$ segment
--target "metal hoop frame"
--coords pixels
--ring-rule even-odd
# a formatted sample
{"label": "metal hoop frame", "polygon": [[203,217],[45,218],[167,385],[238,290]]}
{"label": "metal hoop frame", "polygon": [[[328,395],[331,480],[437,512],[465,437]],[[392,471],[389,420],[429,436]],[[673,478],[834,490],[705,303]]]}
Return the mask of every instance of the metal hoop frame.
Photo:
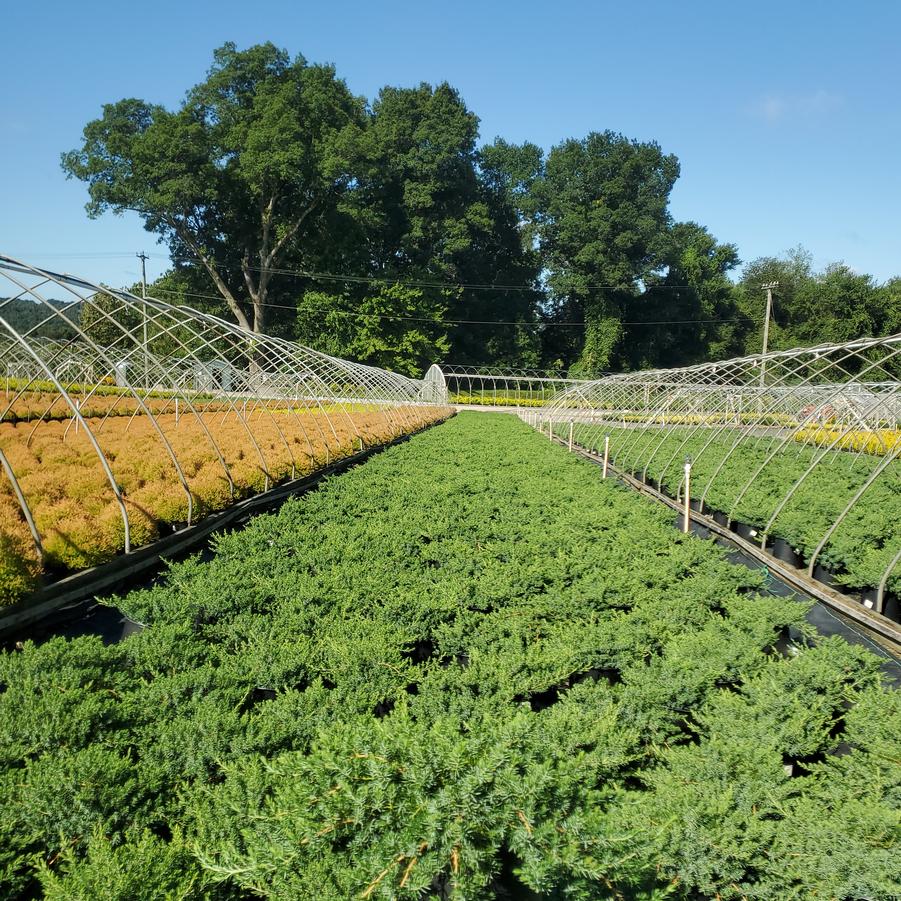
{"label": "metal hoop frame", "polygon": [[560,391],[572,385],[579,384],[579,380],[566,378],[547,371],[535,369],[490,368],[458,365],[441,363],[434,368],[441,372],[451,401],[462,405],[532,407],[545,405]]}
{"label": "metal hoop frame", "polygon": [[[132,549],[132,525],[127,499],[108,448],[111,434],[127,432],[136,421],[144,421],[171,467],[174,481],[183,493],[189,526],[198,516],[190,466],[176,445],[174,430],[183,422],[192,423],[207,456],[218,466],[231,498],[237,495],[237,484],[222,430],[229,422],[243,435],[263,479],[263,491],[284,475],[285,459],[292,477],[378,441],[404,433],[423,423],[423,408],[445,406],[448,397],[433,380],[420,380],[330,356],[282,339],[251,333],[211,314],[95,284],[79,277],[50,271],[0,254],[0,378],[5,378],[5,398],[0,401],[0,426],[25,422],[20,435],[7,431],[0,448],[3,473],[32,537],[40,560],[46,547],[33,515],[34,504],[8,451],[17,441],[29,447],[50,421],[61,421],[62,442],[84,435],[120,511],[126,553]],[[29,329],[17,329],[14,314],[21,303],[29,303]],[[280,447],[281,475],[273,472],[271,452]],[[113,429],[113,418],[126,425]],[[326,459],[318,459],[317,445]]]}
{"label": "metal hoop frame", "polygon": [[[612,461],[662,486],[664,476],[691,448],[696,462],[704,458],[711,474],[698,484],[693,499],[703,511],[714,488],[723,496],[723,481],[731,462],[740,460],[744,448],[753,445],[759,461],[729,487],[730,509],[721,511],[730,525],[739,512],[743,499],[790,456],[810,455],[806,464],[774,501],[755,537],[762,547],[778,535],[779,515],[813,475],[846,463],[859,479],[804,563],[812,576],[824,551],[873,486],[898,475],[901,442],[901,334],[771,353],[676,369],[644,371],[608,376],[563,388],[546,407],[525,417],[544,432],[562,424],[577,424],[580,442],[594,448],[608,435],[616,433],[610,447]],[[874,584],[876,611],[882,612],[889,578],[901,562],[901,547]],[[680,482],[675,495],[680,496],[684,485]]]}

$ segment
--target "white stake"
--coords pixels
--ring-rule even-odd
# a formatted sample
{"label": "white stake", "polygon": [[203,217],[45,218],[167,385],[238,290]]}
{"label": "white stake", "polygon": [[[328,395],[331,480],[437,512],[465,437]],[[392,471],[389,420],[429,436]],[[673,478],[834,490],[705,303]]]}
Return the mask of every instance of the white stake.
{"label": "white stake", "polygon": [[573,451],[573,434],[574,424],[571,420],[569,424],[568,449],[570,453]]}
{"label": "white stake", "polygon": [[609,452],[609,443],[610,441],[609,436],[605,436],[604,445],[603,465],[602,470],[602,478],[606,480],[608,472]]}
{"label": "white stake", "polygon": [[683,523],[683,532],[687,534],[690,530],[690,514],[691,510],[690,505],[690,483],[692,462],[690,458],[686,458],[684,466],[684,500]]}
{"label": "white stake", "polygon": [[177,428],[179,421],[179,400],[176,396],[175,403],[175,424]]}

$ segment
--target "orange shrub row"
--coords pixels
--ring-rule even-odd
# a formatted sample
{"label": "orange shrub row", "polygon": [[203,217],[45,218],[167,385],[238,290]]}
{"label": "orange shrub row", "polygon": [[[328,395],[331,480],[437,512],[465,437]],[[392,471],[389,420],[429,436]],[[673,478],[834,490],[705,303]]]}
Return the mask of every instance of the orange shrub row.
{"label": "orange shrub row", "polygon": [[[233,413],[209,412],[202,416],[182,415],[176,425],[174,413],[157,417],[160,429],[171,446],[192,497],[193,521],[279,482],[306,474],[358,450],[361,442],[370,447],[444,418],[447,409],[423,406],[371,412],[335,409],[327,416],[322,413],[260,410],[245,421]],[[77,431],[66,420],[35,423],[0,423],[0,445],[18,479],[42,540],[44,555],[43,568],[52,572],[71,571],[108,561],[124,549],[125,533],[120,507],[97,455],[83,428]],[[188,520],[188,497],[168,450],[148,416],[89,421],[123,495],[129,518],[131,546],[138,547]],[[0,602],[9,604],[37,585],[43,570],[33,539],[6,476],[0,474]]]}
{"label": "orange shrub row", "polygon": [[[3,413],[3,422],[30,421],[44,419],[70,419],[73,414],[70,406],[58,392],[39,392],[29,391],[17,396],[13,391],[4,398],[0,393],[0,409]],[[95,418],[105,416],[129,416],[136,412],[142,415],[143,411],[135,397],[129,394],[113,395],[91,395],[86,397],[75,394],[72,399],[81,403],[80,411],[83,418]],[[144,406],[153,413],[174,412],[175,398],[149,396],[143,399]],[[228,401],[199,400],[195,406],[208,410],[229,410]],[[180,408],[186,409],[183,401]],[[236,406],[242,406],[240,400]]]}

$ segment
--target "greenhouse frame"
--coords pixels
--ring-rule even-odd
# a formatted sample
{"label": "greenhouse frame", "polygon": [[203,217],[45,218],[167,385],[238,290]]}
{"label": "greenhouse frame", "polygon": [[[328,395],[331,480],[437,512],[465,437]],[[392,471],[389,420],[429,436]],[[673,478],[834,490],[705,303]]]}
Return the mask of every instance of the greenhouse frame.
{"label": "greenhouse frame", "polygon": [[452,402],[462,406],[485,406],[532,407],[543,406],[561,390],[579,384],[580,380],[561,376],[556,373],[538,369],[490,368],[443,363],[432,367],[436,377],[440,374]]}
{"label": "greenhouse frame", "polygon": [[[0,352],[5,392],[0,419],[0,463],[6,476],[0,498],[0,534],[4,543],[0,590],[7,602],[35,583],[40,571],[65,572],[100,563],[154,539],[163,527],[188,527],[208,513],[371,446],[381,444],[447,416],[446,395],[438,384],[329,356],[276,337],[252,333],[205,312],[99,285],[0,255]],[[27,302],[28,327],[15,324]]]}
{"label": "greenhouse frame", "polygon": [[[676,369],[632,372],[575,384],[559,392],[543,409],[525,415],[533,425],[564,441],[604,455],[609,464],[706,514],[764,548],[773,548],[783,560],[806,569],[809,576],[862,591],[865,606],[898,619],[897,600],[887,601],[898,581],[901,556],[901,482],[898,459],[901,450],[901,397],[898,379],[901,335],[789,350]],[[685,499],[685,461],[693,474],[689,497]]]}
{"label": "greenhouse frame", "polygon": [[[418,379],[332,357],[283,339],[249,332],[206,312],[111,288],[0,256],[0,354],[6,396],[0,416],[0,463],[5,475],[0,493],[0,535],[4,544],[0,589],[7,604],[28,593],[44,575],[56,577],[102,563],[198,522],[210,513],[447,417],[455,405],[519,409],[521,417],[561,441],[600,456],[617,472],[668,495],[825,584],[857,594],[865,608],[898,622],[901,581],[901,400],[898,381],[901,336],[790,350],[677,369],[642,371],[580,381],[545,372],[439,364]],[[689,491],[685,494],[686,460],[691,462]]]}

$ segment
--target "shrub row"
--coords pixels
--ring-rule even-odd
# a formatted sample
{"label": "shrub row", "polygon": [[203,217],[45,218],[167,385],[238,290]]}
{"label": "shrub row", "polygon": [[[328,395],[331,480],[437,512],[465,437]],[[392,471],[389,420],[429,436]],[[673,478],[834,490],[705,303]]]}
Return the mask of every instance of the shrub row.
{"label": "shrub row", "polygon": [[[413,407],[386,412],[338,410],[328,417],[311,413],[258,411],[245,421],[232,414],[206,413],[202,416],[165,414],[155,419],[177,458],[190,493],[193,521],[289,478],[302,476],[358,450],[360,438],[368,445],[382,443],[448,415],[446,408]],[[87,435],[63,422],[41,422],[38,426],[0,424],[0,445],[18,480],[42,540],[45,568],[51,572],[72,571],[109,561],[125,548],[124,522],[110,482]],[[132,548],[155,540],[167,528],[188,522],[188,496],[169,453],[148,416],[132,420],[116,419],[90,422],[122,494],[128,513]],[[14,602],[38,585],[43,566],[10,483],[0,474],[0,605]]]}
{"label": "shrub row", "polygon": [[[693,498],[704,494],[705,510],[732,514],[733,519],[762,530],[795,483],[804,475],[820,451],[789,441],[769,460],[784,438],[745,436],[736,447],[735,435],[679,429],[619,429],[575,424],[574,441],[592,450],[603,450],[604,436],[610,436],[611,459],[628,471],[642,472],[673,495],[680,491],[685,457],[692,458]],[[901,545],[901,464],[891,463],[873,482],[834,533],[817,559],[835,573],[837,583],[856,589],[876,587]],[[787,540],[807,560],[882,458],[833,450],[809,473],[778,514],[768,536]],[[901,566],[892,573],[888,585],[895,593],[901,589]],[[568,435],[568,423],[555,426],[560,437]]]}
{"label": "shrub row", "polygon": [[808,425],[797,430],[792,437],[795,441],[834,449],[858,451],[868,454],[881,456],[892,453],[895,447],[901,443],[901,432],[897,429],[856,429],[850,430],[830,425]]}
{"label": "shrub row", "polygon": [[503,406],[526,407],[544,407],[554,392],[534,392],[512,393],[487,391],[474,393],[460,392],[451,394],[450,403],[473,406]]}
{"label": "shrub row", "polygon": [[846,898],[889,899],[901,881],[898,818],[901,711],[898,695],[880,686],[879,659],[834,637],[784,657],[772,650],[787,627],[804,628],[805,605],[759,593],[762,577],[729,563],[715,544],[676,534],[665,511],[618,487],[510,417],[465,414],[394,448],[217,542],[213,561],[175,564],[163,584],[121,598],[121,608],[148,627],[111,648],[92,638],[56,639],[0,656],[0,892],[60,899],[203,898],[355,899]]}

